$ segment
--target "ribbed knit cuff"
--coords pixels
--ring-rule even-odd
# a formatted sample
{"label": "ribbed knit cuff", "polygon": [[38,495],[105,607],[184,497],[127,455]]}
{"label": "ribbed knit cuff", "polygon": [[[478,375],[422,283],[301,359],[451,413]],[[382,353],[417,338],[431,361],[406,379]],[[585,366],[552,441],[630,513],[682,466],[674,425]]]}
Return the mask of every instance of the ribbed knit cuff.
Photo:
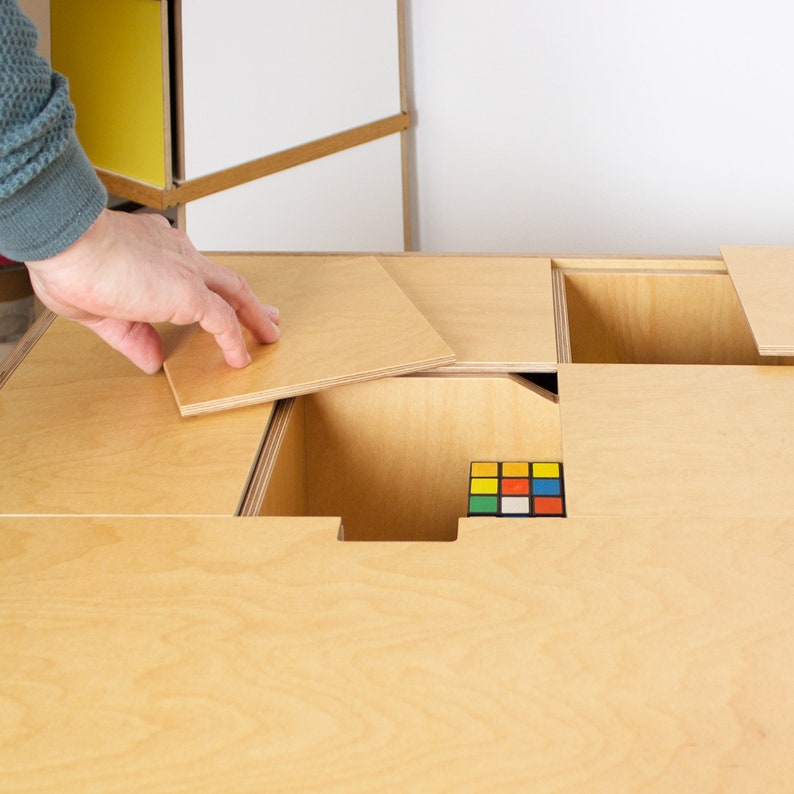
{"label": "ribbed knit cuff", "polygon": [[0,253],[16,261],[32,261],[51,257],[67,248],[87,231],[107,204],[107,194],[73,133],[66,147],[60,156],[40,174],[7,199],[0,201]]}

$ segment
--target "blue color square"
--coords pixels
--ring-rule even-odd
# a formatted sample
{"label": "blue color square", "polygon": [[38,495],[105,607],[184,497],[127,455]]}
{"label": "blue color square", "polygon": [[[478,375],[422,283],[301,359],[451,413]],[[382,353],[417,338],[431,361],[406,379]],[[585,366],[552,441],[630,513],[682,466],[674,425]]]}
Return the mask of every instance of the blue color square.
{"label": "blue color square", "polygon": [[535,495],[550,496],[557,496],[561,494],[560,479],[535,479],[533,482],[533,492]]}

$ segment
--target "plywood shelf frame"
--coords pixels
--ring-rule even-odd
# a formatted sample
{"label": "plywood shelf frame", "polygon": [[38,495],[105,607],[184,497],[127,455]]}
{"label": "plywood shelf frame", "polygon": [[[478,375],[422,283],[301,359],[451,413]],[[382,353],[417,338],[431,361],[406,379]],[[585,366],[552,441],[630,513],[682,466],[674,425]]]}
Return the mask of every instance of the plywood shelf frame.
{"label": "plywood shelf frame", "polygon": [[163,210],[220,192],[384,137],[406,131],[412,122],[407,112],[400,113],[375,121],[217,172],[178,183],[164,189],[107,170],[97,169],[97,173],[108,191],[113,194],[157,210]]}

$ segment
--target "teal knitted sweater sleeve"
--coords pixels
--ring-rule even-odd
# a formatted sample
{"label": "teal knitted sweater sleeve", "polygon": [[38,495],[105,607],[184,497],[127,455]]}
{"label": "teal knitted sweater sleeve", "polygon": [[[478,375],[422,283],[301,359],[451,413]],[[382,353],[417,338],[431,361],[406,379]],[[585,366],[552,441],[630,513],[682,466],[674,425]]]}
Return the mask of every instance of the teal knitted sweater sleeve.
{"label": "teal knitted sweater sleeve", "polygon": [[26,261],[48,258],[67,248],[89,228],[106,204],[107,194],[78,142],[74,130],[75,112],[69,98],[67,80],[52,69],[36,52],[38,36],[35,26],[21,11],[16,0],[0,0],[0,252],[10,259]]}

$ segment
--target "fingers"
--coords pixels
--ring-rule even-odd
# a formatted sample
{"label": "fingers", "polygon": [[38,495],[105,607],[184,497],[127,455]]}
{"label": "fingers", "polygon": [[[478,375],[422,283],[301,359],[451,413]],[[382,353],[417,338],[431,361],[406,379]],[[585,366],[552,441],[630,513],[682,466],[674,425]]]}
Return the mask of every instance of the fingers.
{"label": "fingers", "polygon": [[206,296],[205,310],[198,320],[201,327],[207,332],[213,335],[224,356],[225,360],[229,366],[236,368],[245,368],[251,361],[251,356],[247,350],[245,342],[237,316],[231,306],[219,294],[208,290]]}
{"label": "fingers", "polygon": [[163,363],[162,341],[150,323],[169,322],[181,325],[197,322],[216,339],[228,364],[233,367],[245,367],[250,361],[241,325],[248,328],[256,342],[273,343],[280,337],[278,310],[271,306],[263,306],[244,279],[233,271],[212,262],[197,251],[185,233],[171,228],[167,219],[157,214],[139,216],[104,210],[81,239],[55,257],[28,264],[34,287],[44,303],[56,312],[86,325],[146,372],[156,372]]}
{"label": "fingers", "polygon": [[80,320],[82,324],[91,329],[111,347],[121,353],[147,374],[153,374],[160,370],[164,359],[164,350],[161,338],[157,332],[150,324],[141,322],[132,322],[107,318]]}
{"label": "fingers", "polygon": [[207,287],[224,299],[233,309],[240,323],[250,330],[256,340],[261,343],[272,343],[278,340],[280,333],[278,326],[280,313],[276,307],[261,303],[245,280],[237,273],[207,260],[207,268],[204,276]]}

